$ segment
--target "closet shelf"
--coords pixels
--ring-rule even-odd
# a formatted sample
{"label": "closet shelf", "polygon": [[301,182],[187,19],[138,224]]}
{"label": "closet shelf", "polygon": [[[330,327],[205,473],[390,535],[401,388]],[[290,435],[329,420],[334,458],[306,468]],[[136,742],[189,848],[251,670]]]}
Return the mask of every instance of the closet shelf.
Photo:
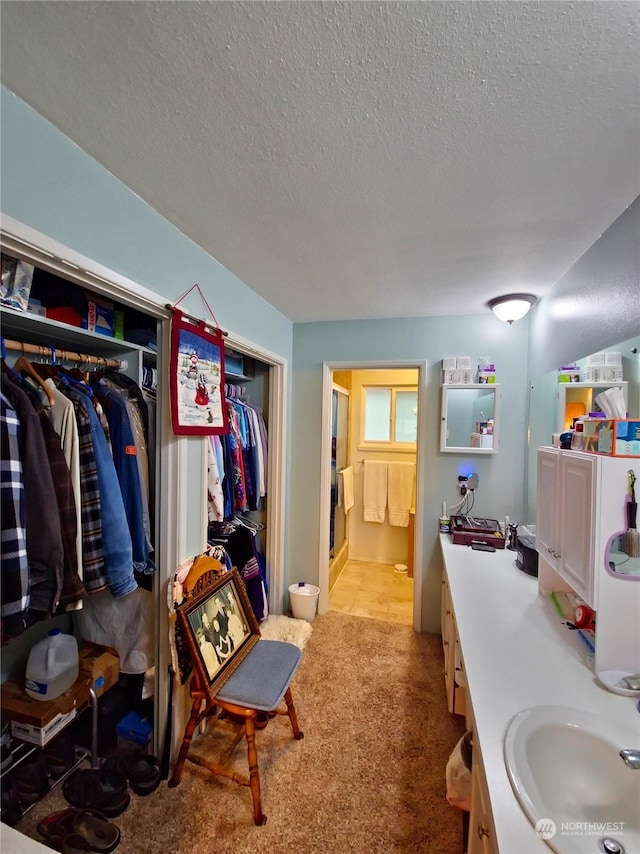
{"label": "closet shelf", "polygon": [[0,310],[3,335],[19,337],[27,342],[49,348],[63,341],[66,346],[73,346],[81,353],[85,350],[90,353],[95,351],[97,341],[101,353],[108,357],[120,358],[125,351],[135,351],[145,354],[157,355],[152,349],[126,341],[106,336],[26,312],[16,311],[3,306]]}

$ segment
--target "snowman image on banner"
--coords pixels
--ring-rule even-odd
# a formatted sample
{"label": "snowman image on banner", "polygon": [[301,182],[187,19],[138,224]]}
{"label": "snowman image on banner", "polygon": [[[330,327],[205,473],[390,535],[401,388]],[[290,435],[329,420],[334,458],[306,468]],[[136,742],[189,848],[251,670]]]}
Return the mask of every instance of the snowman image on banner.
{"label": "snowman image on banner", "polygon": [[205,382],[205,394],[206,400],[202,403],[203,397],[200,388],[204,374],[198,370],[199,364],[199,358],[197,353],[194,349],[189,356],[188,368],[182,374],[179,379],[183,387],[183,400],[184,406],[191,408],[205,408],[208,401],[208,395],[206,395],[206,379]]}

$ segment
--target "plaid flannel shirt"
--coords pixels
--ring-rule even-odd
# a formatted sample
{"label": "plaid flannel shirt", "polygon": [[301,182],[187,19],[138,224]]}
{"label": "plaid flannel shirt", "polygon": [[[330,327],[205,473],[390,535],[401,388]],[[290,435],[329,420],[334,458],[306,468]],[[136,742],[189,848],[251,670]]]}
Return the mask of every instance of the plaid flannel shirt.
{"label": "plaid flannel shirt", "polygon": [[2,619],[2,643],[18,635],[26,628],[29,603],[29,584],[30,578],[26,545],[26,511],[24,497],[24,483],[19,451],[20,425],[16,412],[4,395],[0,392],[0,494],[2,551],[0,561],[0,612]]}

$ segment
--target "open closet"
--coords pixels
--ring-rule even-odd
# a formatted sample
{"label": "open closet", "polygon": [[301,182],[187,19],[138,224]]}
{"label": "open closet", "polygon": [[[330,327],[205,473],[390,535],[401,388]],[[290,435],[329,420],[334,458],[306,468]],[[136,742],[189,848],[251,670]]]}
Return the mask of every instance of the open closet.
{"label": "open closet", "polygon": [[269,612],[269,582],[265,553],[266,537],[268,468],[269,464],[268,417],[264,407],[269,400],[269,366],[232,350],[225,355],[225,397],[230,430],[227,435],[207,438],[207,517],[207,541],[211,554],[228,567],[236,566],[243,578],[254,613],[259,621],[265,619]]}
{"label": "open closet", "polygon": [[[15,449],[3,448],[3,464],[7,454],[23,474],[24,540],[20,569],[19,608],[3,595],[2,680],[21,680],[29,650],[54,627],[79,639],[118,651],[119,681],[100,701],[98,744],[101,753],[115,745],[117,720],[130,710],[154,724],[156,717],[157,614],[159,545],[159,416],[162,394],[158,382],[158,361],[161,357],[163,310],[125,293],[111,294],[104,283],[53,257],[3,243],[3,276],[14,263],[29,276],[27,309],[3,305],[1,311],[3,412],[19,412]],[[27,434],[26,420],[40,428]],[[6,552],[3,556],[3,576],[7,567]],[[41,457],[29,461],[36,448]]]}
{"label": "open closet", "polygon": [[[244,503],[234,495],[220,517],[211,511],[208,464],[211,445],[207,437],[175,437],[170,429],[168,375],[171,312],[161,296],[131,283],[84,258],[80,267],[74,252],[64,257],[35,246],[3,232],[2,253],[34,267],[28,311],[0,307],[5,372],[32,374],[28,379],[47,398],[38,378],[56,374],[53,384],[72,386],[80,380],[93,394],[122,396],[147,403],[147,413],[140,413],[140,439],[146,446],[146,499],[135,529],[139,550],[130,562],[134,568],[123,589],[128,595],[116,596],[108,583],[61,605],[53,596],[50,609],[28,616],[23,629],[2,640],[2,681],[22,678],[29,650],[52,626],[118,650],[124,695],[151,720],[154,729],[149,750],[169,761],[183,727],[180,685],[175,685],[172,702],[167,597],[167,585],[179,563],[211,546],[243,572],[249,589],[254,585],[253,604],[259,618],[282,609],[284,551],[284,436],[286,361],[230,334],[226,342],[226,395],[235,412],[251,414],[251,421],[237,422],[241,439],[249,428],[260,438],[262,455],[240,448],[236,461],[244,476]],[[103,750],[103,720],[99,717],[99,750]],[[111,710],[106,724],[110,730],[116,713]],[[127,439],[122,438],[125,463]],[[82,531],[77,540],[82,555]],[[112,699],[112,690],[102,700]]]}

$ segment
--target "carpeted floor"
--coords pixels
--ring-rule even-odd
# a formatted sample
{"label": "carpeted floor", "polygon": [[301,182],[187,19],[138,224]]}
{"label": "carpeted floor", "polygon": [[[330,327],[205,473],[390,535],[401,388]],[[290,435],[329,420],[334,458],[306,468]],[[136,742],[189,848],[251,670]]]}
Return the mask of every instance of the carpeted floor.
{"label": "carpeted floor", "polygon": [[[464,731],[463,720],[446,712],[440,636],[415,634],[411,627],[331,612],[317,617],[292,687],[304,740],[293,740],[288,718],[279,716],[257,735],[263,807],[269,821],[263,827],[253,826],[250,791],[230,781],[212,775],[187,761],[179,787],[170,790],[165,782],[149,797],[133,796],[128,811],[113,820],[123,832],[118,854],[181,854],[341,854],[345,852],[419,852],[423,854],[462,854],[462,813],[446,803],[445,768],[449,754]],[[44,815],[66,806],[58,789],[23,818],[17,829],[38,839],[36,824]],[[226,724],[217,723],[194,741],[192,750],[219,754]],[[234,754],[233,768],[246,774],[246,754],[243,741]]]}

